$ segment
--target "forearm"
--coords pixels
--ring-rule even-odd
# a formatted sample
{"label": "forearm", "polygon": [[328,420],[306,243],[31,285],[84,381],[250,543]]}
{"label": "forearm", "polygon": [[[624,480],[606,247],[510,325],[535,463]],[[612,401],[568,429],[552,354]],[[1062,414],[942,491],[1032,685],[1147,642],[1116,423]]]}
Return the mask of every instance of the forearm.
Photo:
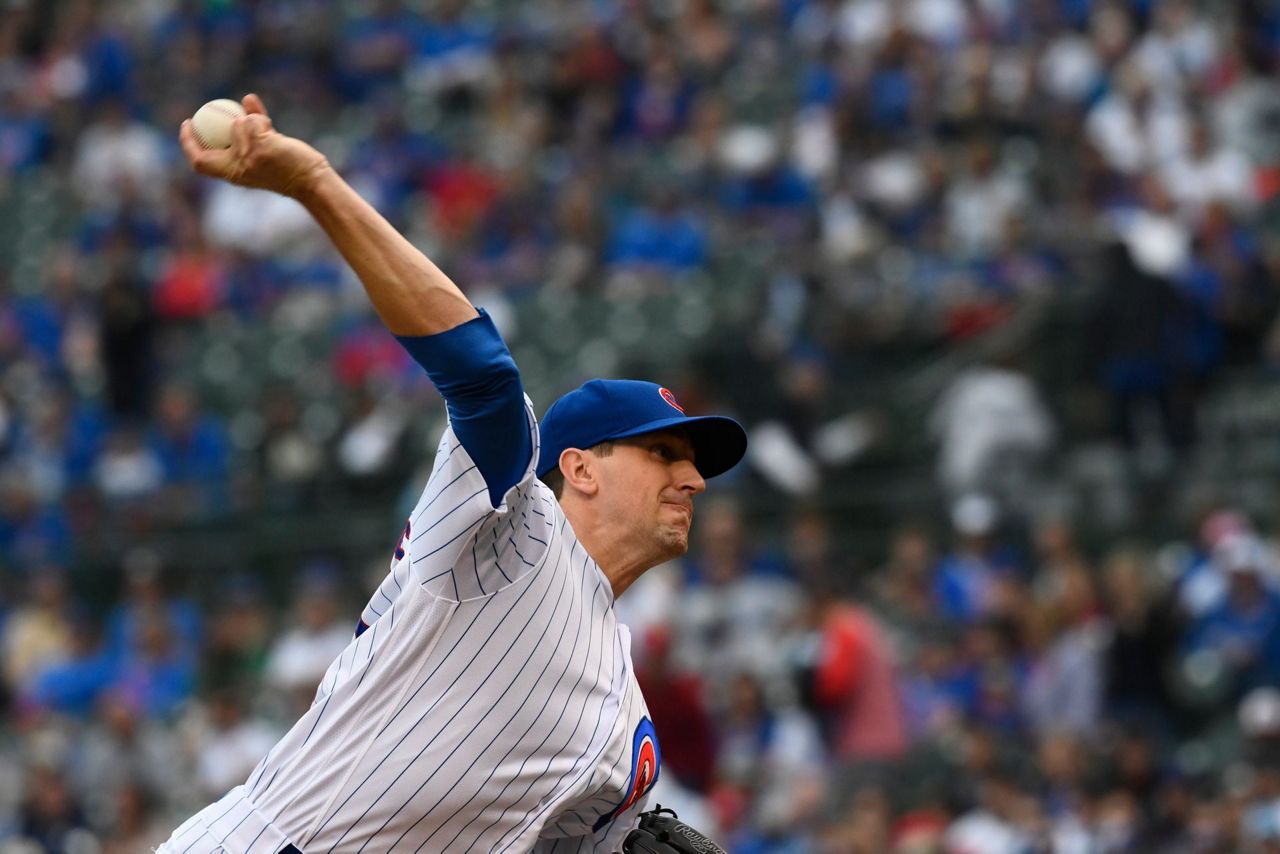
{"label": "forearm", "polygon": [[455,433],[487,481],[493,506],[498,506],[507,490],[520,480],[532,457],[532,440],[526,418],[523,390],[517,368],[492,321],[480,315],[453,282],[367,203],[328,165],[323,163],[288,192],[305,206],[358,275],[383,322],[428,373],[446,401]]}
{"label": "forearm", "polygon": [[477,317],[477,312],[466,297],[440,269],[398,232],[333,169],[325,164],[291,194],[303,204],[358,276],[379,316],[392,333],[401,336],[424,336],[446,331]]}
{"label": "forearm", "polygon": [[417,336],[441,333],[477,317],[477,312],[452,281],[402,236],[334,171],[322,154],[307,143],[276,131],[261,99],[252,92],[241,99],[245,114],[231,121],[231,146],[209,150],[197,140],[191,120],[185,120],[179,128],[179,144],[196,172],[243,186],[265,189],[298,199],[309,211],[360,278],[378,314],[391,332],[398,335]]}

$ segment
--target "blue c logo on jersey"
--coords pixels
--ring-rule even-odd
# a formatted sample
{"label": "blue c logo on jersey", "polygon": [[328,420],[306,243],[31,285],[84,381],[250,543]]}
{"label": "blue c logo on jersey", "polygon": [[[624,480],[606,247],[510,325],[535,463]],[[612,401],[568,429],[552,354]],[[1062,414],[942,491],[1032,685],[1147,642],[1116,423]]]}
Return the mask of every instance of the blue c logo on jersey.
{"label": "blue c logo on jersey", "polygon": [[406,524],[393,554],[393,561],[404,559],[405,553],[404,545],[411,535],[411,527],[412,523],[410,519]]}
{"label": "blue c logo on jersey", "polygon": [[627,793],[623,800],[614,810],[600,818],[593,827],[593,831],[597,831],[633,806],[647,794],[657,780],[660,769],[660,751],[654,726],[648,718],[644,716],[637,726],[633,739],[632,765]]}

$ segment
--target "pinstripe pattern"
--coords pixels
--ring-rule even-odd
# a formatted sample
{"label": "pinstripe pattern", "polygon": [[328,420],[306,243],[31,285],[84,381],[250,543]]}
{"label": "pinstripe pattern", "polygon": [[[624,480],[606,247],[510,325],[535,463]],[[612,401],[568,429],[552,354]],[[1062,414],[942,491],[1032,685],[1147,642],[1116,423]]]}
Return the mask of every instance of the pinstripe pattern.
{"label": "pinstripe pattern", "polygon": [[[277,851],[290,842],[305,851],[614,851],[631,823],[629,815],[593,834],[591,826],[625,799],[632,773],[632,736],[647,711],[633,675],[626,629],[615,621],[610,584],[576,540],[558,504],[530,469],[495,510],[475,463],[448,429],[438,449],[435,465],[389,571],[361,613],[362,628],[328,669],[308,711],[240,786],[180,827],[162,852]],[[528,421],[537,454],[536,420],[527,404]]]}

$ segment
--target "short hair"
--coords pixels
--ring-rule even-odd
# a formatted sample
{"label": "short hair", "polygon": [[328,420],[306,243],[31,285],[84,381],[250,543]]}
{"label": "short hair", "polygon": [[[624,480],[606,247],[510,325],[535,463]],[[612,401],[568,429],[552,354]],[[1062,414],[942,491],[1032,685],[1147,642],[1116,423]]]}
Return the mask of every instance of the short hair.
{"label": "short hair", "polygon": [[[564,487],[564,477],[559,468],[558,461],[556,465],[538,478],[551,489],[557,500],[561,498]],[[615,444],[614,440],[606,440],[586,449],[601,457],[606,457],[612,454]]]}

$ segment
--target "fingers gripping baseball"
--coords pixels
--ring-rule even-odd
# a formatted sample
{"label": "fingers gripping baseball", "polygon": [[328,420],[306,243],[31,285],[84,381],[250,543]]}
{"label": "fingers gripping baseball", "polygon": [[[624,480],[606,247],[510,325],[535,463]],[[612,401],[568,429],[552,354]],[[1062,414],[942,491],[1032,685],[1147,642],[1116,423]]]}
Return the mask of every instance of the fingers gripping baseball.
{"label": "fingers gripping baseball", "polygon": [[260,97],[253,93],[248,93],[242,100],[242,105],[248,114],[257,114],[267,116],[267,111]]}
{"label": "fingers gripping baseball", "polygon": [[242,101],[246,114],[233,120],[231,127],[231,147],[223,149],[207,149],[199,143],[189,119],[183,122],[179,132],[180,145],[192,168],[199,173],[243,186],[269,190],[286,195],[294,195],[302,189],[307,179],[329,167],[322,154],[306,143],[277,132],[260,98],[251,94]]}

